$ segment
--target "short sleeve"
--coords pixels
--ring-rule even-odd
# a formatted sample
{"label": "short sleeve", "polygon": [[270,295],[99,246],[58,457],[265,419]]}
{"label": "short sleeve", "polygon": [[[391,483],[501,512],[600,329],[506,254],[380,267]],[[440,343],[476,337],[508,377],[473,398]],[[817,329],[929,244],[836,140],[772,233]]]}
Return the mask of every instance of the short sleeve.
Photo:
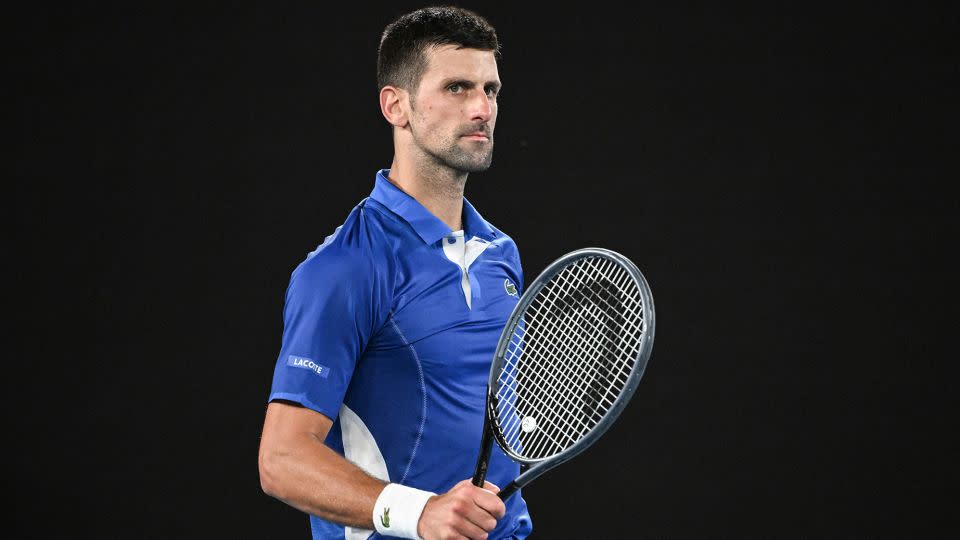
{"label": "short sleeve", "polygon": [[371,338],[385,322],[389,307],[389,289],[385,268],[377,268],[369,254],[355,253],[340,246],[324,246],[313,254],[294,271],[287,289],[283,313],[283,330],[281,348],[276,364],[269,401],[277,399],[291,400],[335,420],[357,362]]}
{"label": "short sleeve", "polygon": [[524,274],[520,257],[519,250],[515,242],[511,239],[510,244],[512,248],[512,258],[513,260],[512,265],[517,274],[517,284],[519,292],[522,295],[525,290],[525,281]]}

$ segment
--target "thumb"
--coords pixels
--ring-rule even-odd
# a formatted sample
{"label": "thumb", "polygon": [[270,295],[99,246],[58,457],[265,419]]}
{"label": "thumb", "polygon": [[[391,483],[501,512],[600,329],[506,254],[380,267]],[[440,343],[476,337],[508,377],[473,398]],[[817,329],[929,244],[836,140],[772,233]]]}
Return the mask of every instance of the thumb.
{"label": "thumb", "polygon": [[496,485],[491,482],[485,480],[484,484],[483,489],[485,489],[492,492],[493,493],[498,493],[501,489]]}

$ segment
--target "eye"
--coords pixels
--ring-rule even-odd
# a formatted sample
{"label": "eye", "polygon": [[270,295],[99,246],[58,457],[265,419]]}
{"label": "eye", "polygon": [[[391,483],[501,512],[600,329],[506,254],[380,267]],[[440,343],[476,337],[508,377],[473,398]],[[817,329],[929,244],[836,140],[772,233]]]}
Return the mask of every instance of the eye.
{"label": "eye", "polygon": [[493,86],[489,86],[485,88],[485,92],[488,97],[497,97],[499,93],[499,89]]}
{"label": "eye", "polygon": [[460,83],[453,83],[447,87],[448,91],[449,91],[454,94],[458,94],[462,92],[464,88],[463,89],[463,85]]}

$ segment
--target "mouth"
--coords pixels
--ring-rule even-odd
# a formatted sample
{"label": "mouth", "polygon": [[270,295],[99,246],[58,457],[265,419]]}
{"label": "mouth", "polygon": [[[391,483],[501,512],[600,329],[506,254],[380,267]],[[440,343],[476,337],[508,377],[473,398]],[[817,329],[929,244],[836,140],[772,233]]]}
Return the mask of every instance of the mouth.
{"label": "mouth", "polygon": [[476,132],[463,135],[463,137],[469,140],[480,141],[489,141],[489,136],[484,132]]}

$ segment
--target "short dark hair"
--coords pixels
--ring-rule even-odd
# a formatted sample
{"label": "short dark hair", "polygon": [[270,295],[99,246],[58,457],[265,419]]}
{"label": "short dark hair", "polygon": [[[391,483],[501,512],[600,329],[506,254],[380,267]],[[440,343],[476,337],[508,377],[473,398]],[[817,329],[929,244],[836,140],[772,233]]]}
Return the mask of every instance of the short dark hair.
{"label": "short dark hair", "polygon": [[427,66],[426,51],[430,47],[452,44],[460,47],[494,51],[495,58],[500,58],[500,45],[494,28],[485,18],[470,10],[454,6],[434,6],[419,9],[401,16],[386,26],[382,35],[378,51],[377,70],[378,90],[388,85],[415,91]]}

